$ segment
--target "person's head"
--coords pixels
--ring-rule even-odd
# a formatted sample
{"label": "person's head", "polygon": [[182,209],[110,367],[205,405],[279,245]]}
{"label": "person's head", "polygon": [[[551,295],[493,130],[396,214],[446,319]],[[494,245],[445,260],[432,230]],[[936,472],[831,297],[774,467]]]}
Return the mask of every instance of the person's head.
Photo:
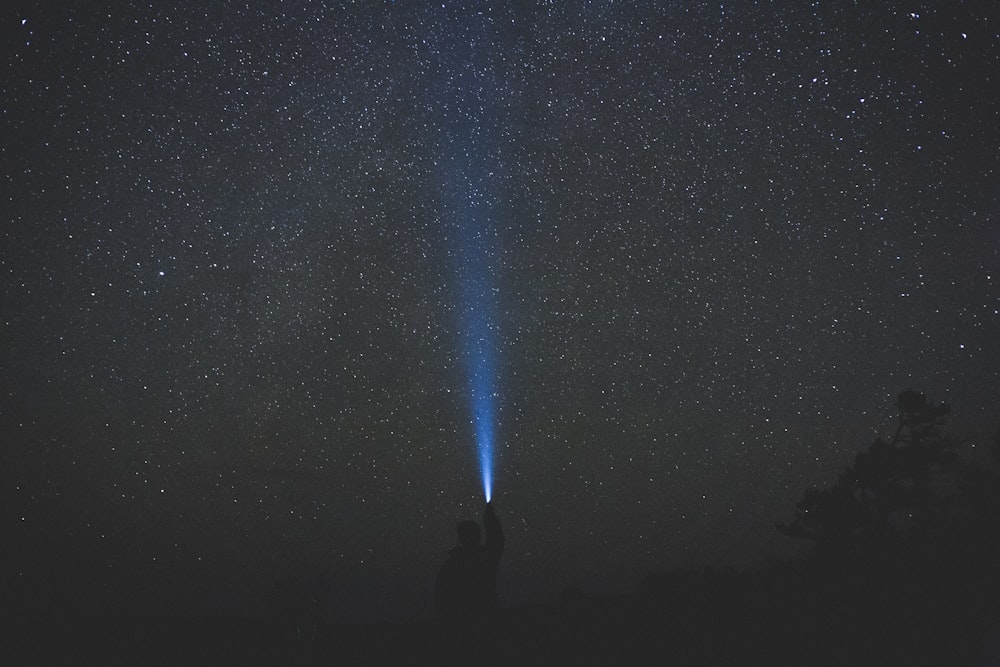
{"label": "person's head", "polygon": [[475,521],[468,520],[457,523],[457,530],[459,541],[463,546],[475,546],[480,544],[481,536],[480,526]]}

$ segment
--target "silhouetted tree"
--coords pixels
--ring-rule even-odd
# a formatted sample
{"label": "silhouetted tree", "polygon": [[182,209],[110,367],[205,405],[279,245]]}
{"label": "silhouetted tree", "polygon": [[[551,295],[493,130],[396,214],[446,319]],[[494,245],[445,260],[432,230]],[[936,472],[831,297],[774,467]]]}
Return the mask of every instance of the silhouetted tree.
{"label": "silhouetted tree", "polygon": [[[794,521],[776,526],[785,535],[812,540],[816,546],[811,558],[802,561],[802,589],[808,592],[803,600],[834,626],[850,618],[849,633],[879,637],[872,646],[893,635],[934,637],[936,642],[953,636],[966,638],[955,647],[985,645],[996,640],[1000,619],[1000,466],[1000,439],[988,452],[991,462],[972,456],[976,449],[969,441],[950,438],[941,432],[950,410],[948,404],[934,404],[918,391],[906,390],[897,399],[898,422],[890,439],[879,438],[841,473],[832,488],[807,490],[797,506]],[[923,655],[935,644],[929,643],[912,656],[929,664],[957,664],[963,660]],[[869,655],[872,665],[888,662]]]}
{"label": "silhouetted tree", "polygon": [[864,556],[902,535],[912,536],[938,528],[958,518],[978,512],[977,490],[981,490],[984,481],[956,450],[965,442],[945,437],[941,430],[951,409],[948,405],[929,402],[924,394],[909,389],[899,394],[896,404],[898,424],[890,441],[877,438],[867,451],[859,453],[830,490],[808,489],[798,504],[794,521],[776,526],[787,536],[812,540],[820,553],[842,556]]}

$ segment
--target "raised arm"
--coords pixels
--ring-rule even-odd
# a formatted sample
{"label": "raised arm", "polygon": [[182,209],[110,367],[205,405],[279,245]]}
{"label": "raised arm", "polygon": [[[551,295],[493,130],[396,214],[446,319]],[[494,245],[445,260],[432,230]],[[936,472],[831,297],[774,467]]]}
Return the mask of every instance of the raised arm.
{"label": "raised arm", "polygon": [[497,558],[502,554],[504,547],[504,536],[498,519],[497,518],[491,502],[487,503],[484,515],[485,541],[484,547],[486,551],[494,554]]}

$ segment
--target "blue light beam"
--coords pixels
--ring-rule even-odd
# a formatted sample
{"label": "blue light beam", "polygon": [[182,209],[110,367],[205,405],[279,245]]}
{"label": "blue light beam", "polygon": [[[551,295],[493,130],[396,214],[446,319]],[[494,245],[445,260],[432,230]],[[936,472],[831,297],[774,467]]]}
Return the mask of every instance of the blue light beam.
{"label": "blue light beam", "polygon": [[498,338],[495,320],[497,298],[493,275],[495,242],[489,213],[492,207],[477,197],[465,198],[455,229],[454,257],[459,288],[459,323],[461,350],[467,381],[469,411],[484,494],[487,502],[491,501],[494,485],[498,389]]}
{"label": "blue light beam", "polygon": [[441,217],[452,274],[456,282],[458,340],[465,378],[471,430],[485,498],[489,503],[495,488],[497,465],[498,398],[499,394],[498,273],[499,248],[497,226],[503,199],[504,147],[501,137],[506,136],[504,82],[494,69],[496,36],[493,23],[481,13],[458,4],[449,6],[439,18],[444,23],[447,47],[441,47],[441,68],[428,81],[432,95],[428,102],[435,111],[438,134],[434,143],[442,188]]}
{"label": "blue light beam", "polygon": [[[469,386],[470,410],[484,493],[487,502],[491,501],[494,479],[495,442],[497,415],[497,348],[496,331],[492,316],[494,296],[485,275],[480,273],[476,276],[466,274],[462,278],[465,285],[462,331],[464,354]],[[479,273],[471,269],[469,273]]]}

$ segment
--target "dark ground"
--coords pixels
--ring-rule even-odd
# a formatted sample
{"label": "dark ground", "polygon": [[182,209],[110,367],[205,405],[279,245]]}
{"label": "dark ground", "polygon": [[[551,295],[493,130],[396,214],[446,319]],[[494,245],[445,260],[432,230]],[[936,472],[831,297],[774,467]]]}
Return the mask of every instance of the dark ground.
{"label": "dark ground", "polygon": [[697,665],[1000,665],[1000,596],[995,578],[966,577],[959,572],[918,573],[893,570],[839,573],[806,562],[754,574],[712,571],[652,575],[632,594],[597,598],[569,589],[553,604],[505,610],[490,627],[459,631],[431,623],[316,626],[314,638],[308,626],[300,637],[293,622],[280,619],[87,619],[61,620],[17,619],[6,623],[2,663],[24,665],[100,664],[159,665],[390,665],[413,664],[591,665],[628,664]]}

